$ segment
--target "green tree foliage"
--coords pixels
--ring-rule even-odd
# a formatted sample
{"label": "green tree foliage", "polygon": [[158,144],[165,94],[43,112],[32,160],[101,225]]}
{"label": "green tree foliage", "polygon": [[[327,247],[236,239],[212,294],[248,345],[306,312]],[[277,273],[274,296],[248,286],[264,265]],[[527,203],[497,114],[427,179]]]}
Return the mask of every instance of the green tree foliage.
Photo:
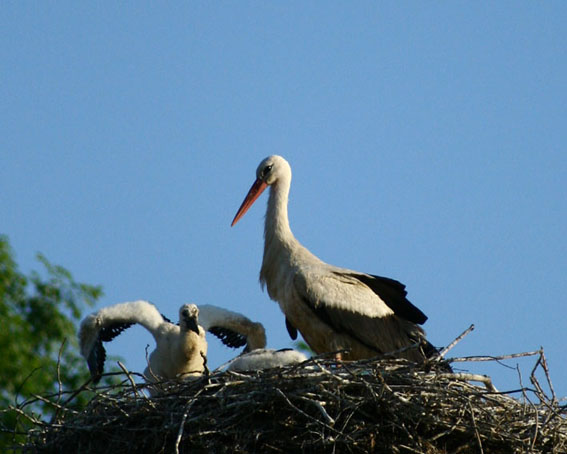
{"label": "green tree foliage", "polygon": [[[55,394],[65,390],[76,390],[90,378],[85,363],[79,352],[76,331],[84,307],[93,305],[102,294],[100,287],[75,282],[71,274],[63,267],[53,265],[39,253],[38,260],[43,265],[45,278],[39,272],[32,272],[28,278],[19,271],[8,240],[5,236],[0,236],[0,367],[0,423],[2,427],[0,434],[0,450],[21,440],[22,435],[29,427],[28,419],[19,412],[7,410],[10,406],[17,407],[27,400],[38,395]],[[57,410],[54,406],[39,400],[25,410],[36,412],[42,417],[49,417]],[[89,396],[82,392],[74,401],[73,405],[84,405]]]}

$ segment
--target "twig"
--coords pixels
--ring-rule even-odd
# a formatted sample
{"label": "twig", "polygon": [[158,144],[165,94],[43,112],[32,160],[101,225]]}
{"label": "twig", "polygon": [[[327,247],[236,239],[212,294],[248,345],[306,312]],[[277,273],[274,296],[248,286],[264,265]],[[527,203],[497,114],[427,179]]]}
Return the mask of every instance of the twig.
{"label": "twig", "polygon": [[137,389],[136,384],[127,368],[119,361],[117,361],[118,366],[120,367],[128,379],[130,383],[134,393],[137,397],[141,397],[140,396]]}
{"label": "twig", "polygon": [[44,422],[23,411],[23,410],[17,407],[11,405],[7,407],[13,411],[17,413],[30,421],[35,425],[40,426],[46,425],[48,424]]}
{"label": "twig", "polygon": [[[59,405],[61,401],[62,396],[63,388],[61,377],[60,368],[62,354],[67,338],[64,338],[62,342],[58,352],[58,356],[56,368],[56,372],[58,388],[57,397],[57,404]],[[59,415],[59,408],[57,408],[53,417],[54,420],[57,420]]]}
{"label": "twig", "polygon": [[41,369],[41,367],[36,367],[26,376],[22,382],[17,388],[15,394],[15,401],[17,405],[17,400],[19,396],[21,389],[23,389],[26,384],[27,381],[32,377],[35,372]]}
{"label": "twig", "polygon": [[467,381],[477,381],[483,383],[488,390],[495,393],[499,392],[494,386],[490,377],[484,375],[465,373],[444,373],[436,375],[439,378],[452,379],[456,380]]}
{"label": "twig", "polygon": [[316,366],[318,366],[320,372],[331,377],[336,380],[340,382],[347,382],[349,381],[337,375],[332,373],[323,366],[320,362],[315,359],[313,361]]}
{"label": "twig", "polygon": [[78,411],[63,406],[58,403],[48,399],[42,396],[33,394],[35,395],[32,395],[38,400],[52,406],[58,410],[67,411],[69,411],[76,414],[77,412]]}
{"label": "twig", "polygon": [[474,410],[470,401],[471,400],[468,400],[469,410],[470,408],[471,416],[475,433],[481,454],[484,454],[483,446],[476,422],[476,420],[474,414]]}
{"label": "twig", "polygon": [[442,358],[446,355],[446,353],[452,349],[459,342],[466,336],[475,329],[475,325],[471,323],[471,325],[451,342],[448,346],[441,350],[440,354],[439,352],[439,357]]}
{"label": "twig", "polygon": [[321,403],[317,400],[304,397],[300,396],[300,399],[307,402],[311,403],[317,407],[317,408],[321,413],[327,422],[330,426],[334,426],[335,422],[335,420],[330,416]]}
{"label": "twig", "polygon": [[157,383],[161,381],[159,376],[155,375],[152,369],[150,364],[148,351],[151,345],[147,344],[145,348],[145,354],[147,366],[147,370],[148,370],[150,376],[146,378],[151,378],[153,382]]}
{"label": "twig", "polygon": [[188,414],[192,406],[197,399],[197,398],[201,393],[204,390],[202,389],[195,394],[195,395],[186,405],[184,413],[183,413],[179,428],[176,439],[175,448],[175,454],[179,454],[179,447],[183,434],[185,422],[188,416]]}
{"label": "twig", "polygon": [[545,374],[548,385],[552,394],[552,402],[553,404],[557,404],[558,402],[550,376],[546,358],[545,356],[543,347],[540,348],[541,354],[541,364]]}
{"label": "twig", "polygon": [[507,359],[511,359],[521,357],[525,357],[539,355],[541,351],[537,351],[527,352],[496,356],[471,356],[451,358],[449,361],[452,362],[466,362],[489,361],[498,361]]}
{"label": "twig", "polygon": [[407,351],[419,348],[421,344],[420,342],[416,342],[409,345],[405,347],[389,352],[384,353],[377,356],[376,358],[395,358],[399,357],[399,354]]}
{"label": "twig", "polygon": [[201,351],[200,354],[203,360],[203,369],[204,367],[203,375],[210,384],[210,377],[211,373],[208,367],[208,360],[206,355]]}
{"label": "twig", "polygon": [[[281,389],[276,387],[275,390],[282,396],[289,406],[293,408],[293,409],[307,418],[325,427],[333,432],[342,435],[340,436],[345,436],[343,433],[338,431],[326,423],[323,422],[318,419],[313,417],[302,410],[293,404]],[[354,441],[350,436],[346,435],[349,440]]]}
{"label": "twig", "polygon": [[62,394],[63,387],[61,379],[60,368],[62,352],[64,347],[67,340],[67,338],[64,338],[59,349],[58,356],[56,374],[57,372],[58,392],[58,403],[60,402]]}
{"label": "twig", "polygon": [[539,421],[537,409],[534,408],[535,422],[535,429],[533,437],[531,444],[531,450],[533,451],[537,440],[540,428],[539,425]]}

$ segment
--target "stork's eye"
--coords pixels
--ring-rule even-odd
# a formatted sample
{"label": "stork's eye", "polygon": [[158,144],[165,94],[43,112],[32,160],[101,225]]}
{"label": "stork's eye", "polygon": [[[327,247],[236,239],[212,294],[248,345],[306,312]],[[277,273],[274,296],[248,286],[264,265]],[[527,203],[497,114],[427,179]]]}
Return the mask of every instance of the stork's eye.
{"label": "stork's eye", "polygon": [[263,169],[262,176],[265,177],[270,173],[273,167],[273,165],[268,165]]}

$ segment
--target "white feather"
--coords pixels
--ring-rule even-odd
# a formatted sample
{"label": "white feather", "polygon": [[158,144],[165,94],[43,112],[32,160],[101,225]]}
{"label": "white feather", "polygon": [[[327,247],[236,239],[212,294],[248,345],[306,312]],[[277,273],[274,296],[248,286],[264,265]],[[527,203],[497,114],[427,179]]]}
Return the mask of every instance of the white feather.
{"label": "white feather", "polygon": [[237,371],[248,371],[266,369],[285,366],[303,362],[308,359],[304,354],[295,350],[284,350],[262,349],[258,349],[235,358],[228,367],[228,370]]}

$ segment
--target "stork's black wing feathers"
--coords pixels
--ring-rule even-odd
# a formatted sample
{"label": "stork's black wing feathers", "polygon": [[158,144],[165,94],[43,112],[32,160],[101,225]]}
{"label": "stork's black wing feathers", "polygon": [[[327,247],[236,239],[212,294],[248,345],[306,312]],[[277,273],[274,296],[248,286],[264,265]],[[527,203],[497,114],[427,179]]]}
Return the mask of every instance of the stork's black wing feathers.
{"label": "stork's black wing feathers", "polygon": [[123,322],[112,324],[101,329],[97,339],[87,359],[87,362],[92,379],[95,384],[99,382],[103,372],[106,358],[106,352],[102,342],[109,342],[111,341],[125,330],[135,323],[121,323]]}
{"label": "stork's black wing feathers", "polygon": [[297,328],[294,327],[288,319],[286,316],[285,321],[286,328],[288,332],[288,333],[292,340],[296,340],[298,335],[298,333]]}
{"label": "stork's black wing feathers", "polygon": [[220,339],[222,343],[229,347],[234,348],[238,348],[246,345],[247,341],[246,336],[231,330],[223,327],[213,326],[208,329],[209,332],[214,335]]}
{"label": "stork's black wing feathers", "polygon": [[104,365],[106,357],[106,352],[103,345],[100,336],[95,343],[87,359],[88,367],[94,384],[99,382],[104,369]]}
{"label": "stork's black wing feathers", "polygon": [[99,335],[99,339],[104,342],[109,342],[111,341],[125,330],[135,324],[134,323],[126,322],[118,322],[120,323],[115,323],[105,327],[101,328]]}
{"label": "stork's black wing feathers", "polygon": [[[173,324],[173,322],[167,317],[163,314],[160,313],[160,314],[165,322]],[[178,321],[176,324],[179,325]]]}
{"label": "stork's black wing feathers", "polygon": [[351,275],[359,280],[369,287],[376,294],[393,310],[396,315],[404,319],[417,324],[424,324],[428,317],[419,309],[415,306],[406,298],[407,292],[403,284],[393,279],[379,276],[353,273]]}

